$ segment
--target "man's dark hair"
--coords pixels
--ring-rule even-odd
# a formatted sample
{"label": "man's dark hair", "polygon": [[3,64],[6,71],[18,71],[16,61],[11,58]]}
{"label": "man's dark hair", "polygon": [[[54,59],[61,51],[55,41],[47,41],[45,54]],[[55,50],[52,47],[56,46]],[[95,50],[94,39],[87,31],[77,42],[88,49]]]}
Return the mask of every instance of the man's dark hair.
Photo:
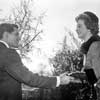
{"label": "man's dark hair", "polygon": [[76,21],[80,20],[79,19],[83,20],[85,25],[86,25],[87,29],[91,29],[90,30],[92,34],[93,35],[97,35],[99,32],[99,20],[97,16],[93,13],[88,11],[85,12],[76,17]]}
{"label": "man's dark hair", "polygon": [[10,33],[14,31],[14,28],[17,28],[18,30],[18,25],[14,24],[7,23],[4,23],[0,24],[0,40],[2,37],[4,32],[9,32]]}

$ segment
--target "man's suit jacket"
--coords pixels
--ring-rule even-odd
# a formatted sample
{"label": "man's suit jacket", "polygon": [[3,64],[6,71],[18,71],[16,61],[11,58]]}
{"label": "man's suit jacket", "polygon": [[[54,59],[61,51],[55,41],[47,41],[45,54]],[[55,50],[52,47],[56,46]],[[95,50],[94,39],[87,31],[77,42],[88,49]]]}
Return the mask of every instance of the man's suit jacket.
{"label": "man's suit jacket", "polygon": [[95,41],[97,42],[93,42],[91,45],[87,54],[86,60],[85,69],[91,69],[92,68],[93,69],[97,79],[99,80],[100,78],[100,41]]}
{"label": "man's suit jacket", "polygon": [[[39,76],[38,74],[34,74],[31,72],[25,67],[23,65],[21,61],[20,57],[16,51],[16,50],[9,48],[7,48],[4,44],[0,42],[0,100],[22,100],[22,94],[21,87],[21,83],[25,83],[27,85],[34,87],[51,88],[55,88],[56,86],[57,78],[55,77],[47,77]],[[34,65],[33,66],[34,68]]]}

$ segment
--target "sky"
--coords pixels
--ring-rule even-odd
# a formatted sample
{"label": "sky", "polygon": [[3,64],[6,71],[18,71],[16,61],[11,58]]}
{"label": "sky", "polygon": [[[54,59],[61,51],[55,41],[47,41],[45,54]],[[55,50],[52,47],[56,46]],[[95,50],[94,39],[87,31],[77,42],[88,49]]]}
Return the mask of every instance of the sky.
{"label": "sky", "polygon": [[[38,14],[42,12],[46,11],[46,15],[43,21],[43,27],[44,33],[45,35],[43,40],[39,46],[40,47],[42,48],[43,52],[45,52],[48,57],[51,55],[52,55],[53,49],[56,49],[58,44],[58,43],[62,42],[62,40],[66,34],[65,33],[64,27],[66,27],[74,32],[75,32],[76,26],[75,17],[79,14],[85,11],[90,11],[94,12],[100,19],[100,0],[32,0],[34,1],[34,5],[33,5],[35,9],[34,12],[36,14]],[[0,18],[6,16],[4,15],[8,15],[11,10],[12,7],[17,4],[20,0],[0,0]],[[42,58],[40,57],[42,63],[44,60],[44,58]],[[47,61],[47,60],[45,61],[46,63]],[[70,40],[69,41],[70,43]],[[36,57],[35,58],[36,60]],[[37,59],[38,61],[38,58]]]}
{"label": "sky", "polygon": [[44,24],[45,29],[44,31],[46,35],[45,41],[46,40],[48,42],[50,47],[49,49],[56,46],[57,43],[62,41],[63,37],[65,36],[65,32],[64,27],[66,27],[71,30],[71,31],[76,32],[75,29],[76,31],[76,26],[75,17],[81,13],[85,11],[90,11],[94,12],[100,19],[100,0],[35,0],[37,1],[36,4],[40,10],[41,11],[43,11],[43,9],[47,11]]}

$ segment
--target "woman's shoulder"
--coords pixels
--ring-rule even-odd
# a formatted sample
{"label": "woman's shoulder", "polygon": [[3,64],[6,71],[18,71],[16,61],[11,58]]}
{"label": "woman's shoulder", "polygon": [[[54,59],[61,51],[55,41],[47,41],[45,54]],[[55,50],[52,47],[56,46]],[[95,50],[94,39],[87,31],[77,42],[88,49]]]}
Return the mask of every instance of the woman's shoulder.
{"label": "woman's shoulder", "polygon": [[100,41],[96,41],[92,43],[90,47],[91,48],[95,48],[95,49],[99,47],[100,49]]}
{"label": "woman's shoulder", "polygon": [[100,54],[100,41],[96,41],[92,43],[89,49],[88,54],[96,55]]}

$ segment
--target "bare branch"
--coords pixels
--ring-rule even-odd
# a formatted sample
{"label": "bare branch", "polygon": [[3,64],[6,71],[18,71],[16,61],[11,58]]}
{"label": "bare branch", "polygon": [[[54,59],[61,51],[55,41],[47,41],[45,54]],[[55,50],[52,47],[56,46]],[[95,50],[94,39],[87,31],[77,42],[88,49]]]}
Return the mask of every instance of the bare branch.
{"label": "bare branch", "polygon": [[34,40],[35,40],[36,37],[41,33],[42,33],[42,30],[36,34],[27,44],[25,44],[23,48],[29,44]]}

